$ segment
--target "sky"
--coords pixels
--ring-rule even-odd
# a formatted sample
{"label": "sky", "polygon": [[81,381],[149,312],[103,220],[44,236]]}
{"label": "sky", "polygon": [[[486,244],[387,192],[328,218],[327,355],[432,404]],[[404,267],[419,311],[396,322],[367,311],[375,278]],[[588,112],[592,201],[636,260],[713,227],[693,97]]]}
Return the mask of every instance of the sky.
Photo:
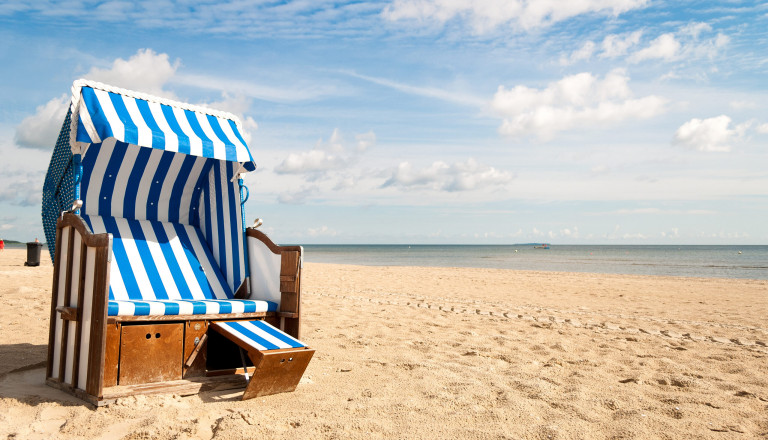
{"label": "sky", "polygon": [[72,82],[79,77],[231,112],[240,118],[258,169],[245,178],[250,191],[245,217],[264,219],[263,229],[278,243],[321,244],[506,244],[536,242],[559,244],[768,244],[768,4],[759,1],[543,0],[229,1],[107,1],[5,0],[0,7],[0,237],[24,241],[43,236],[40,211],[43,178],[70,99]]}

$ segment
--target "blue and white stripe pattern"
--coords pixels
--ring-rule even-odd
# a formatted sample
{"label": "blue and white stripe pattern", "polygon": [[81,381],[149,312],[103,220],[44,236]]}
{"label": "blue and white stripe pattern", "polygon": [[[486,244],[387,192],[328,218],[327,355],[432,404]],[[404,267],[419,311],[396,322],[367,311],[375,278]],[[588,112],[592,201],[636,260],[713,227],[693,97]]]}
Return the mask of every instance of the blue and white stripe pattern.
{"label": "blue and white stripe pattern", "polygon": [[84,214],[82,217],[93,233],[109,233],[113,234],[108,315],[112,316],[133,315],[174,315],[263,312],[276,310],[276,304],[265,301],[234,300],[232,291],[221,273],[199,229],[193,226],[176,223],[146,220],[135,220]]}
{"label": "blue and white stripe pattern", "polygon": [[81,187],[81,197],[84,203],[82,210],[85,214],[133,219],[162,221],[194,225],[198,223],[198,202],[204,186],[208,184],[208,176],[215,160],[147,148],[142,148],[109,138],[103,142],[90,145],[82,159],[83,173]]}
{"label": "blue and white stripe pattern", "polygon": [[238,180],[232,181],[236,171],[236,164],[218,161],[212,166],[206,183],[199,185],[202,189],[198,209],[194,211],[199,213],[199,220],[197,224],[206,240],[220,269],[233,291],[237,290],[245,276],[245,260],[239,251],[245,249]]}
{"label": "blue and white stripe pattern", "polygon": [[109,138],[101,143],[91,144],[82,158],[83,172],[81,187],[81,197],[84,203],[81,211],[84,215],[118,219],[158,221],[192,226],[196,235],[201,234],[218,270],[223,276],[229,291],[236,291],[245,277],[245,266],[242,218],[238,183],[231,181],[237,169],[238,164],[165,151],[139,147]]}
{"label": "blue and white stripe pattern", "polygon": [[144,99],[100,89],[95,86],[81,86],[80,93],[76,140],[86,144],[99,143],[109,138],[113,138],[126,143],[172,152],[178,152],[195,156],[244,163],[248,170],[254,170],[253,159],[233,117],[227,118],[201,111],[190,110],[188,105],[166,101],[172,105],[163,104],[156,100]]}
{"label": "blue and white stripe pattern", "polygon": [[217,322],[216,324],[250,346],[260,351],[290,348],[301,348],[307,345],[271,325],[263,321],[230,321],[228,322]]}

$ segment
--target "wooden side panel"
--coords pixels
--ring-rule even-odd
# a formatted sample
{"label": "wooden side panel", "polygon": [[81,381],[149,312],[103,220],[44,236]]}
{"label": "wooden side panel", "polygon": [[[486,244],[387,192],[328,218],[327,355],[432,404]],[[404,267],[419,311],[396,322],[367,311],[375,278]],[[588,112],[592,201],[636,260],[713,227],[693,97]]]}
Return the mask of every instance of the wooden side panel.
{"label": "wooden side panel", "polygon": [[107,234],[92,234],[79,216],[65,212],[57,223],[56,252],[54,260],[54,269],[47,377],[47,383],[69,391],[76,395],[85,395],[82,390],[86,391],[89,400],[99,398],[103,373],[104,346],[109,273],[108,263],[111,250],[111,236]]}
{"label": "wooden side panel", "polygon": [[131,385],[182,379],[182,371],[183,341],[184,330],[182,322],[169,324],[131,325],[122,327],[120,355],[119,378],[117,382],[121,385]]}
{"label": "wooden side panel", "polygon": [[106,336],[105,358],[104,363],[104,380],[103,387],[109,387],[116,386],[118,382],[118,366],[120,354],[120,343],[121,323],[112,323],[107,325]]}

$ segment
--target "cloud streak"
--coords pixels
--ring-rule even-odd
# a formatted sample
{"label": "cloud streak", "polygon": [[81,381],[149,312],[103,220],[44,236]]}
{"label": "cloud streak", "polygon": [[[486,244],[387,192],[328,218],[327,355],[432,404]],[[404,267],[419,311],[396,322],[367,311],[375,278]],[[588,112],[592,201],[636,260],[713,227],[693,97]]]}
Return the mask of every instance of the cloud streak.
{"label": "cloud streak", "polygon": [[392,4],[383,9],[382,16],[391,21],[410,20],[418,23],[431,22],[441,25],[453,20],[459,20],[468,24],[475,34],[484,34],[503,26],[526,31],[542,27],[546,27],[579,15],[595,13],[616,16],[631,10],[643,8],[648,4],[647,0],[586,0],[565,2],[554,0],[490,0],[482,1],[460,0],[395,0]]}
{"label": "cloud streak", "polygon": [[506,185],[515,177],[510,173],[480,163],[471,158],[466,161],[449,164],[442,161],[438,161],[427,167],[418,169],[408,162],[402,162],[390,172],[390,175],[381,188],[394,187],[406,190],[421,189],[427,189],[450,192],[471,191]]}

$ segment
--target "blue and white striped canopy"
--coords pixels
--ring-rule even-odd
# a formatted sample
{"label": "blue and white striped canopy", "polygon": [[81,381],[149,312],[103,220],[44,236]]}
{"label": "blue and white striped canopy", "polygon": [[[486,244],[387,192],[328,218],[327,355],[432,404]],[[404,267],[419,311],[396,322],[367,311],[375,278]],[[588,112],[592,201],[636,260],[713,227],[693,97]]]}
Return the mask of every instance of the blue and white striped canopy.
{"label": "blue and white striped canopy", "polygon": [[255,169],[252,157],[240,132],[236,118],[232,115],[127,91],[116,89],[103,85],[86,81],[77,81],[76,86],[80,85],[80,97],[77,111],[78,119],[75,140],[86,144],[99,143],[110,137],[125,143],[167,151],[184,153],[194,156],[243,163],[246,170],[251,171]]}

